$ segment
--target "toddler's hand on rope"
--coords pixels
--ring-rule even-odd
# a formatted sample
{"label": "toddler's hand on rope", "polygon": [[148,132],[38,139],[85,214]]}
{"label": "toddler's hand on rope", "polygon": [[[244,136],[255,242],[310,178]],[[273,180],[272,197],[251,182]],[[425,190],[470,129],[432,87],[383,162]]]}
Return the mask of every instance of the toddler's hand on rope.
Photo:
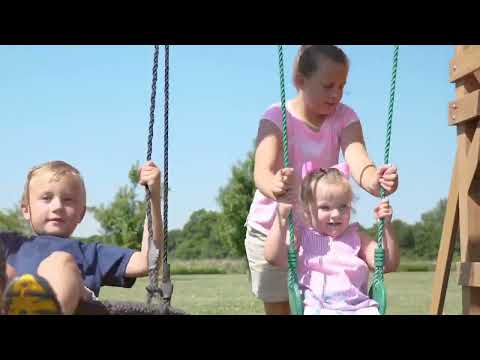
{"label": "toddler's hand on rope", "polygon": [[379,185],[384,188],[384,189],[388,195],[393,193],[397,190],[398,186],[398,175],[396,166],[390,165],[381,165],[377,170],[377,176]]}
{"label": "toddler's hand on rope", "polygon": [[285,168],[279,170],[276,175],[276,189],[282,191],[273,192],[276,196],[276,200],[278,204],[278,208],[279,214],[281,218],[286,219],[291,210],[296,204],[299,198],[298,193],[300,187],[299,180],[298,176],[296,176],[292,168]]}
{"label": "toddler's hand on rope", "polygon": [[278,212],[281,219],[287,219],[290,212],[293,207],[292,203],[280,201],[278,203]]}
{"label": "toddler's hand on rope", "polygon": [[383,218],[384,219],[386,224],[392,223],[391,222],[393,214],[393,211],[389,203],[388,199],[384,199],[375,207],[374,211],[376,220],[378,221]]}
{"label": "toddler's hand on rope", "polygon": [[161,174],[160,170],[153,161],[149,161],[142,165],[139,169],[140,178],[139,183],[141,185],[147,185],[151,193],[155,194],[156,196],[160,195],[161,187],[161,179],[160,181]]}

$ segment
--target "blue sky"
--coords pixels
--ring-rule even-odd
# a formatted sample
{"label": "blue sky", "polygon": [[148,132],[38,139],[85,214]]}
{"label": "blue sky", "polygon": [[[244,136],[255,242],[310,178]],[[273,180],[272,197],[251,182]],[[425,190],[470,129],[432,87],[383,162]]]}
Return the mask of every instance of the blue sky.
{"label": "blue sky", "polygon": [[[107,204],[112,200],[118,188],[128,182],[127,172],[132,163],[145,160],[149,110],[153,46],[0,46],[0,135],[0,160],[3,170],[0,195],[0,209],[12,208],[19,200],[27,171],[34,165],[53,159],[62,159],[79,168],[86,181],[89,205]],[[266,107],[279,100],[279,87],[277,47],[272,45],[196,46],[170,46],[170,78],[169,223],[170,229],[182,227],[192,212],[202,208],[216,210],[218,189],[227,183],[232,165],[241,160],[252,147],[260,117]],[[400,47],[397,89],[390,160],[399,167],[400,188],[391,198],[395,217],[411,223],[419,220],[422,213],[432,208],[441,197],[447,197],[456,146],[454,127],[447,126],[447,103],[454,99],[454,85],[448,82],[448,64],[454,53],[454,46],[405,46]],[[343,101],[354,109],[361,119],[370,156],[378,163],[383,162],[385,132],[393,50],[391,45],[342,46],[351,60],[351,69]],[[160,66],[153,159],[163,168],[163,70]],[[366,226],[373,224],[373,207],[377,200],[357,188],[356,219]],[[288,99],[296,94],[291,82],[291,68],[298,46],[286,46],[284,50]],[[87,236],[100,230],[91,216],[87,216],[74,235]],[[163,65],[163,51],[159,62]]]}

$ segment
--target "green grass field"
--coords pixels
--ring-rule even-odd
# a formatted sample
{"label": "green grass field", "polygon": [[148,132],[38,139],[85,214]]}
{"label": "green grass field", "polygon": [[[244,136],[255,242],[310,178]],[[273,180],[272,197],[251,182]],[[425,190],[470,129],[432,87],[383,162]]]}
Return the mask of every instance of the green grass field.
{"label": "green grass field", "polygon": [[[263,314],[263,304],[251,294],[247,274],[216,274],[214,275],[174,275],[172,279],[174,286],[174,293],[172,304],[190,314],[216,314],[220,315],[237,314]],[[387,313],[392,315],[403,314],[411,314],[415,315],[428,314],[431,301],[431,295],[433,272],[400,272],[385,275],[388,298],[388,306]],[[145,301],[145,287],[147,283],[147,279],[139,279],[132,289],[124,289],[107,287],[102,289],[101,298],[110,300],[125,301]],[[456,272],[452,272],[450,278],[445,304],[444,314],[461,314],[461,289],[457,284]]]}

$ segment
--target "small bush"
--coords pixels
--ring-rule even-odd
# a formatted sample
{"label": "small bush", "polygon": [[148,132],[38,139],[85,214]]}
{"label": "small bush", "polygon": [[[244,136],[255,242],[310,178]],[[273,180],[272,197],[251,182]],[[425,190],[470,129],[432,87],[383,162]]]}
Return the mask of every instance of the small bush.
{"label": "small bush", "polygon": [[401,263],[397,271],[400,272],[423,272],[434,271],[435,269],[435,264],[430,261],[426,261],[422,262],[409,262]]}
{"label": "small bush", "polygon": [[245,261],[241,259],[213,259],[191,260],[176,260],[171,261],[171,273],[176,275],[193,274],[243,274],[247,272],[247,266]]}

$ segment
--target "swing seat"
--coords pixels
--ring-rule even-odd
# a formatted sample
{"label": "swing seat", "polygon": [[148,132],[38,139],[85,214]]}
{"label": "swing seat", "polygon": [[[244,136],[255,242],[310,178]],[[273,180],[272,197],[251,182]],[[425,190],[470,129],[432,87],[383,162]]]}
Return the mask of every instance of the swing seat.
{"label": "swing seat", "polygon": [[169,305],[161,304],[148,304],[136,302],[122,302],[112,301],[90,300],[81,302],[76,310],[75,315],[187,315],[184,311],[174,308]]}

